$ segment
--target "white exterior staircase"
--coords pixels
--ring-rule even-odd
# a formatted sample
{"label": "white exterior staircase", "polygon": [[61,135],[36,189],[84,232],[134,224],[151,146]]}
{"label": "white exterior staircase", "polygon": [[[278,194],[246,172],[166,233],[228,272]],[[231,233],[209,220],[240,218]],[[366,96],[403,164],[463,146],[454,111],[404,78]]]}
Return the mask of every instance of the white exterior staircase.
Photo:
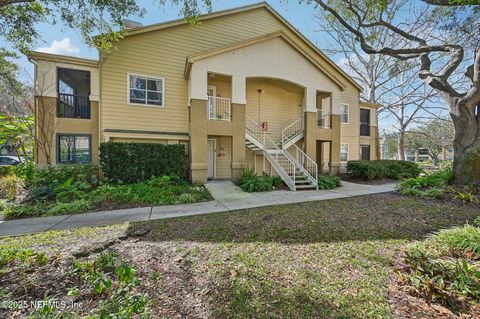
{"label": "white exterior staircase", "polygon": [[318,189],[317,180],[318,176],[317,171],[317,164],[311,159],[299,148],[294,144],[304,137],[303,128],[303,121],[299,119],[288,125],[281,131],[281,137],[279,141],[274,141],[258,123],[247,117],[246,120],[246,146],[254,152],[258,154],[263,154],[278,174],[290,189],[294,191],[300,189]]}

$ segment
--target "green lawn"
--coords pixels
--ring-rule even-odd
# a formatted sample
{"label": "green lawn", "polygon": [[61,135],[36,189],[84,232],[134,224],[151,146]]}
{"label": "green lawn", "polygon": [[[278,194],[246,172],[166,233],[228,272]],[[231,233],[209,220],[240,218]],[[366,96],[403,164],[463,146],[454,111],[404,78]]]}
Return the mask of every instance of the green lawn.
{"label": "green lawn", "polygon": [[[392,261],[406,243],[420,239],[435,230],[471,222],[480,212],[472,206],[386,194],[335,200],[243,210],[232,212],[162,220],[154,222],[104,228],[91,228],[0,240],[0,254],[25,249],[45,252],[49,261],[38,264],[21,256],[0,265],[0,294],[14,300],[19,300],[47,295],[67,299],[68,288],[75,285],[81,287],[77,301],[88,302],[90,310],[98,308],[100,300],[108,299],[108,294],[92,297],[91,293],[68,275],[70,252],[82,247],[90,247],[105,237],[118,236],[124,229],[130,236],[112,244],[109,249],[136,269],[141,281],[141,291],[149,297],[148,309],[154,318],[172,318],[177,317],[200,318],[390,318],[399,316],[390,289],[394,275]],[[71,310],[78,317],[85,314],[85,310]],[[92,259],[99,249],[92,249]],[[27,261],[28,267],[18,267]]]}

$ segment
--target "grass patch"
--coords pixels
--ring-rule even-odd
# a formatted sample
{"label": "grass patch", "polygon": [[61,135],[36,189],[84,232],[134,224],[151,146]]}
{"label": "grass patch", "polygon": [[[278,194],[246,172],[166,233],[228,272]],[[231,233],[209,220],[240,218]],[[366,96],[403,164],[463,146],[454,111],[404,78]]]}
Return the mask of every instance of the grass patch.
{"label": "grass patch", "polygon": [[146,226],[152,231],[143,239],[149,242],[176,243],[197,243],[202,249],[194,253],[206,265],[201,268],[213,278],[214,288],[212,297],[214,317],[225,318],[393,318],[385,292],[389,284],[388,274],[392,257],[408,240],[423,238],[426,234],[443,227],[462,224],[466,220],[472,221],[479,213],[474,209],[460,209],[454,205],[436,204],[432,202],[392,195],[378,195],[371,197],[363,197],[243,210],[233,213],[225,213],[157,221],[149,224],[143,223],[132,225],[130,232]]}
{"label": "grass patch", "polygon": [[[140,290],[149,300],[155,300],[155,305],[146,305],[153,318],[172,317],[219,318],[395,318],[395,312],[387,294],[391,283],[392,261],[401,249],[412,240],[419,240],[439,229],[471,223],[480,213],[476,208],[443,202],[390,194],[380,194],[351,198],[268,207],[160,220],[154,222],[130,224],[128,231],[132,237],[110,247],[118,255],[117,259],[124,261],[137,270],[136,274],[141,282]],[[3,239],[0,243],[10,240],[23,248],[49,252],[47,242],[65,252],[88,238],[104,237],[104,228],[91,228],[69,244],[72,237],[66,232],[56,232],[45,237],[24,236],[25,244],[19,245],[20,238]],[[9,280],[1,280],[2,288],[15,296],[17,287],[23,283],[23,276],[12,275]],[[444,235],[449,244],[447,252],[456,247],[467,253],[477,238],[457,242]],[[34,291],[44,292],[51,287],[38,280]],[[96,308],[100,305],[104,297],[94,297]],[[108,276],[116,281],[111,269]],[[95,286],[86,282],[90,290]],[[19,295],[24,296],[24,291],[18,291]],[[440,241],[435,245],[446,245]]]}

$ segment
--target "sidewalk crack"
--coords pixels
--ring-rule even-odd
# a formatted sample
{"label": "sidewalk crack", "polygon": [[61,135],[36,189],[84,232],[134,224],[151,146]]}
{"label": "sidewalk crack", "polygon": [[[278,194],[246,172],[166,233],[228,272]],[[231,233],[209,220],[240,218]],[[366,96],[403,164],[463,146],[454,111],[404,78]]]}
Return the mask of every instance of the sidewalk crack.
{"label": "sidewalk crack", "polygon": [[66,216],[64,219],[60,220],[60,221],[49,228],[45,230],[45,232],[49,231],[53,229],[62,223],[66,220],[72,216],[70,215]]}
{"label": "sidewalk crack", "polygon": [[148,216],[148,221],[152,220],[151,219],[152,214],[153,210],[153,206],[154,207],[153,205],[150,209],[149,218]]}

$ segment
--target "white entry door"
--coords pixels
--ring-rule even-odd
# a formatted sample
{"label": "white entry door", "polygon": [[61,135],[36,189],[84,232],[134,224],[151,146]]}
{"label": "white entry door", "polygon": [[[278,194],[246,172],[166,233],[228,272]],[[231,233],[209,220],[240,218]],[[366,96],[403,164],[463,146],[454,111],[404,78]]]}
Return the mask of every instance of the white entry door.
{"label": "white entry door", "polygon": [[215,145],[216,141],[212,139],[209,139],[208,142],[208,146],[207,150],[208,154],[208,179],[214,179],[215,177],[215,159],[216,161],[215,152]]}

